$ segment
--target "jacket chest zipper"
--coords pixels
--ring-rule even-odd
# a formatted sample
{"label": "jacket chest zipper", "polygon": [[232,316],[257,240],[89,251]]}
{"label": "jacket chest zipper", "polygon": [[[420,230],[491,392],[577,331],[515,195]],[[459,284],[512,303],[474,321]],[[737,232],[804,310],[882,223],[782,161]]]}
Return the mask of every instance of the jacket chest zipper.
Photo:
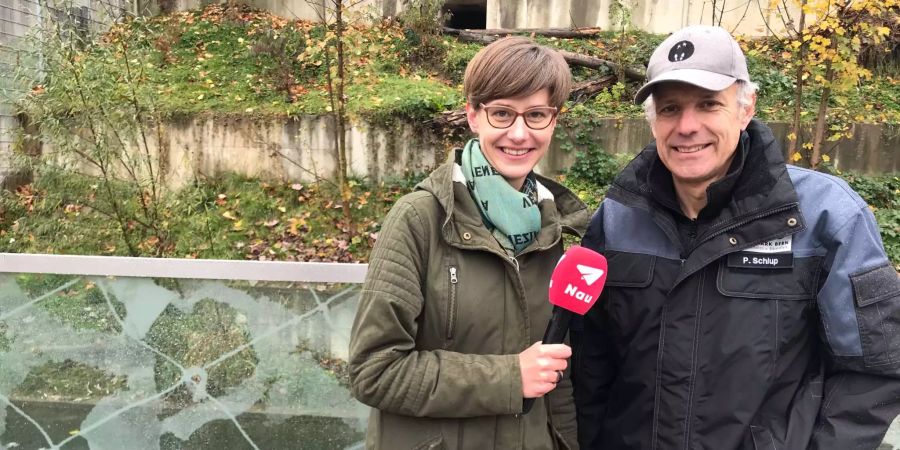
{"label": "jacket chest zipper", "polygon": [[[675,282],[669,290],[669,294],[683,281],[702,267],[726,254],[742,250],[749,246],[743,246],[733,247],[727,251],[709,260],[702,261],[702,264],[695,263],[690,266],[687,273],[684,270],[687,260],[694,251],[707,241],[719,235],[740,227],[748,223],[784,212],[798,206],[798,203],[791,203],[786,205],[768,210],[728,224],[728,222],[722,222],[715,225],[703,235],[697,239],[691,249],[681,256],[685,257],[682,262],[681,266],[682,270],[676,278]],[[778,234],[771,236],[773,238],[795,233],[800,231],[804,228],[800,226],[795,229],[791,230],[782,235]]]}
{"label": "jacket chest zipper", "polygon": [[457,311],[457,295],[458,275],[456,266],[449,266],[449,293],[447,317],[446,338],[447,340],[451,340],[454,336]]}

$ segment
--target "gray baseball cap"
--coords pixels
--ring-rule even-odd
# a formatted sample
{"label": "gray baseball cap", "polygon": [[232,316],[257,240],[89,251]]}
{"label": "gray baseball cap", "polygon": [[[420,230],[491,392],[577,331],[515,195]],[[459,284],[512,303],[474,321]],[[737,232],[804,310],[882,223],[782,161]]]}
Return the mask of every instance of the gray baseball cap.
{"label": "gray baseball cap", "polygon": [[642,104],[651,93],[654,86],[662,82],[675,81],[687,83],[712,91],[724,90],[738,80],[750,81],[745,57],[739,45],[727,30],[719,27],[697,25],[686,27],[676,32],[663,41],[652,54],[647,69],[648,82],[641,87],[634,99],[635,104]]}

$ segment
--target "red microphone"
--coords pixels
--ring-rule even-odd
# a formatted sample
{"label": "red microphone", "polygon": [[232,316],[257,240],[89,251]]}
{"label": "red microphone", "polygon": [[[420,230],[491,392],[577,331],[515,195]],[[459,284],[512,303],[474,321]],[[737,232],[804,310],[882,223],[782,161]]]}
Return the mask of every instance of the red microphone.
{"label": "red microphone", "polygon": [[[549,300],[554,306],[552,316],[544,335],[543,344],[555,344],[562,343],[568,330],[573,313],[583,315],[593,306],[602,292],[607,276],[607,261],[604,256],[592,250],[578,246],[573,246],[560,258],[552,274],[549,289]],[[525,398],[523,406],[523,413],[529,412],[534,402],[535,398]]]}
{"label": "red microphone", "polygon": [[607,262],[604,256],[592,250],[578,246],[573,246],[561,257],[552,274],[549,289],[549,300],[555,306],[552,317],[544,336],[543,343],[548,344],[562,343],[568,329],[568,325],[573,313],[584,315],[593,305],[602,292],[607,276]]}

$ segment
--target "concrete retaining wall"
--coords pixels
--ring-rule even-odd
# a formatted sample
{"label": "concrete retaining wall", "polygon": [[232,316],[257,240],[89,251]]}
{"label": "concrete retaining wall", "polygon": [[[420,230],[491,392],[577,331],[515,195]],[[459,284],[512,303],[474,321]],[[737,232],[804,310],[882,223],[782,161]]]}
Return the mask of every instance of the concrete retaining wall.
{"label": "concrete retaining wall", "polygon": [[[334,179],[336,160],[333,148],[334,128],[329,117],[304,117],[296,120],[266,121],[244,119],[189,119],[165,123],[161,128],[160,139],[153,137],[150,142],[150,150],[164,174],[165,183],[172,187],[182,186],[198,176],[208,176],[229,172],[266,179],[310,182],[317,178]],[[407,174],[427,171],[444,161],[447,153],[445,143],[423,127],[407,123],[399,123],[388,128],[357,122],[347,131],[348,160],[351,174],[377,183]],[[856,125],[854,139],[842,141],[830,154],[834,166],[841,170],[851,170],[867,173],[900,172],[900,126]],[[636,153],[652,139],[648,126],[642,118],[622,121],[607,120],[595,132],[597,143],[609,153]],[[538,167],[537,172],[553,176],[574,163],[575,153],[561,150],[557,139],[553,148]],[[788,132],[788,124],[776,123],[771,125],[777,137],[783,142]]]}
{"label": "concrete retaining wall", "polygon": [[[771,34],[770,28],[778,31],[783,29],[783,23],[770,3],[764,0],[713,0],[697,1],[667,0],[634,0],[623,2],[631,11],[631,26],[646,31],[656,33],[669,33],[685,26],[698,24],[719,25],[739,34],[754,36],[761,36]],[[456,14],[464,14],[476,10],[483,19],[485,28],[597,27],[611,30],[614,26],[609,17],[610,1],[594,0],[448,0],[444,3],[450,8],[464,6]],[[240,0],[244,3],[284,17],[318,21],[322,16],[321,0]],[[401,12],[405,6],[406,0],[364,0],[355,4],[354,9],[360,12],[362,17],[395,16]],[[210,0],[150,0],[151,3],[172,5],[174,10],[183,10],[199,8],[214,2]]]}

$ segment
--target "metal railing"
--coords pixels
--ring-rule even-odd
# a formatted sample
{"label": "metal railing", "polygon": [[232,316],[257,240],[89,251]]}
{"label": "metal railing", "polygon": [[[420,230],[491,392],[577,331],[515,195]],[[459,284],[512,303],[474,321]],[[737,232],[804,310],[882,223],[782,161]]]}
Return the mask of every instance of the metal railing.
{"label": "metal railing", "polygon": [[362,447],[368,409],[351,398],[347,384],[346,356],[350,330],[367,265],[359,264],[270,262],[14,254],[0,254],[0,404],[7,412],[0,415],[0,448],[127,448],[133,450],[188,447],[218,449],[242,448],[265,449],[300,448],[343,450]]}
{"label": "metal railing", "polygon": [[104,276],[195,279],[301,282],[346,283],[362,283],[368,266],[363,264],[302,262],[254,261],[178,259],[131,257],[0,253],[0,272],[15,272]]}

